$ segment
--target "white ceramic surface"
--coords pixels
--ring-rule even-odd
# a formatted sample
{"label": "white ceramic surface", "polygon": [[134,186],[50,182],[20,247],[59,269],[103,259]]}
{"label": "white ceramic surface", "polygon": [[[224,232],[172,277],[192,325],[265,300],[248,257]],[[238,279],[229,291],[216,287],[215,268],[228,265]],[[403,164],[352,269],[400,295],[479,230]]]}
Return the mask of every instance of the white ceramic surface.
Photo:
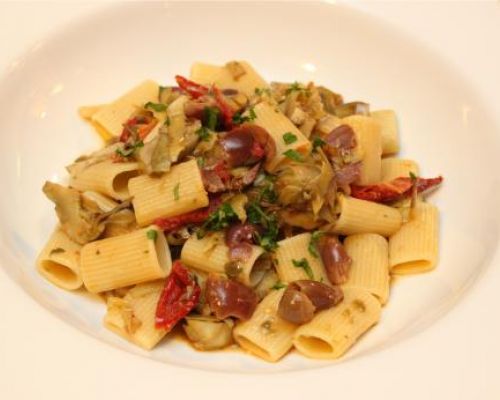
{"label": "white ceramic surface", "polygon": [[[431,199],[443,210],[442,259],[438,270],[430,274],[398,280],[380,324],[355,347],[348,358],[360,364],[368,353],[375,358],[379,349],[421,331],[464,296],[466,290],[487,267],[498,243],[498,176],[487,172],[495,170],[495,156],[499,149],[495,128],[478,99],[459,76],[434,54],[430,53],[396,31],[354,11],[341,7],[291,5],[285,9],[276,5],[265,5],[265,12],[247,5],[197,5],[154,5],[144,6],[130,5],[114,8],[87,19],[44,41],[3,78],[0,89],[0,104],[7,114],[0,122],[0,156],[6,174],[3,178],[4,189],[12,195],[0,197],[0,213],[2,246],[0,259],[10,275],[39,302],[78,328],[125,349],[137,351],[102,329],[99,323],[105,309],[97,302],[58,290],[43,282],[33,271],[33,260],[55,220],[50,205],[41,195],[40,188],[45,179],[62,180],[64,165],[82,151],[91,149],[99,143],[74,112],[79,105],[106,101],[147,76],[169,83],[175,73],[186,73],[193,60],[221,62],[230,58],[248,58],[268,79],[291,80],[313,79],[344,93],[347,98],[368,100],[374,108],[391,107],[398,111],[405,155],[419,160],[424,175],[444,174],[446,185]],[[292,355],[279,365],[269,365],[249,357],[233,353],[203,354],[193,352],[183,344],[166,343],[148,356],[179,365],[204,369],[234,371],[290,370],[329,365]],[[242,40],[219,29],[209,29],[202,21],[209,12],[212,26],[223,26],[231,33],[245,28],[253,31],[252,37]],[[314,20],[315,30],[306,33],[290,28],[298,25],[302,19]],[[272,26],[272,36],[264,29],[255,31],[255,20],[261,26]],[[189,19],[190,35],[180,33]],[[135,29],[124,31],[124,25]]]}

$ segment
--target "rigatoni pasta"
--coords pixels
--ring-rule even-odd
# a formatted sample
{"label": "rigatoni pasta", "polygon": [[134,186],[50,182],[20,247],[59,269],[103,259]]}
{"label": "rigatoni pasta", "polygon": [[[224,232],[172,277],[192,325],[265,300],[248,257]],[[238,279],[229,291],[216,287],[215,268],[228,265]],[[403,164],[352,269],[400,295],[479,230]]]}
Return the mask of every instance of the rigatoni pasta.
{"label": "rigatoni pasta", "polygon": [[377,299],[364,289],[354,288],[344,289],[344,299],[337,307],[321,312],[310,322],[295,330],[293,342],[296,349],[305,356],[313,358],[332,359],[339,358],[370,328],[380,320],[381,307]]}
{"label": "rigatoni pasta", "polygon": [[96,191],[117,200],[125,200],[130,198],[128,183],[130,179],[138,175],[138,163],[134,162],[115,163],[111,160],[101,162],[81,168],[75,167],[70,177],[70,186],[81,191]]}
{"label": "rigatoni pasta", "polygon": [[438,240],[439,216],[437,208],[431,204],[419,202],[410,214],[410,220],[403,225],[399,231],[392,235],[389,239],[389,260],[391,273],[396,274],[408,274],[419,273],[429,271],[436,267],[438,256]]}
{"label": "rigatoni pasta", "polygon": [[80,271],[80,257],[81,245],[74,242],[58,227],[52,234],[44,248],[38,257],[36,264],[40,274],[49,281],[59,287],[69,290],[75,290],[80,288],[83,283]]}
{"label": "rigatoni pasta", "polygon": [[153,177],[142,175],[132,179],[129,182],[129,189],[136,215],[137,221],[140,226],[148,225],[158,218],[164,218],[182,214],[204,207],[208,205],[208,197],[203,185],[202,177],[198,168],[196,161],[192,160],[177,165],[161,177]]}
{"label": "rigatoni pasta", "polygon": [[152,226],[125,235],[99,240],[86,244],[81,251],[81,272],[84,284],[89,292],[96,293],[124,287],[165,277],[170,272],[171,264],[170,251],[163,234],[157,227]]}
{"label": "rigatoni pasta", "polygon": [[97,293],[107,302],[103,325],[124,339],[149,351],[181,325],[192,347],[205,352],[234,345],[266,361],[277,362],[295,349],[306,357],[332,359],[342,357],[380,318],[381,308],[389,299],[391,275],[416,273],[434,269],[438,256],[438,209],[425,201],[424,192],[440,184],[443,178],[420,178],[417,162],[395,156],[400,146],[395,113],[391,110],[372,111],[366,102],[344,102],[343,96],[313,82],[266,82],[247,61],[231,61],[222,66],[195,62],[189,79],[176,74],[175,84],[162,86],[148,79],[113,102],[79,108],[79,114],[107,140],[103,148],[80,157],[68,166],[68,186],[46,181],[43,191],[54,204],[59,224],[36,260],[40,275],[60,288]]}
{"label": "rigatoni pasta", "polygon": [[398,210],[388,206],[347,196],[341,195],[338,200],[339,204],[339,216],[333,228],[334,232],[344,235],[349,235],[361,233],[376,233],[385,236],[389,236],[398,231],[402,223],[402,217]]}
{"label": "rigatoni pasta", "polygon": [[293,333],[298,328],[293,324],[284,320],[277,315],[278,311],[279,303],[283,294],[284,290],[276,290],[268,294],[260,303],[256,309],[251,319],[240,324],[234,329],[234,337],[236,342],[245,350],[267,361],[276,362],[288,352],[292,346]]}
{"label": "rigatoni pasta", "polygon": [[345,248],[352,260],[352,265],[348,280],[343,284],[343,288],[361,288],[366,290],[373,295],[378,298],[382,305],[388,301],[390,276],[389,273],[389,256],[387,240],[382,236],[375,234],[357,234],[347,237],[344,243]]}

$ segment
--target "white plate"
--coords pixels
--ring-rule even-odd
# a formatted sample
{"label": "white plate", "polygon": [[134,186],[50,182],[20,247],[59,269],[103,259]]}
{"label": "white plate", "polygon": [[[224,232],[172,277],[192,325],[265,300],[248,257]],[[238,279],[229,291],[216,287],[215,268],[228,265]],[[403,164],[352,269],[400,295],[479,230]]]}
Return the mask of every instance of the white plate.
{"label": "white plate", "polygon": [[[498,243],[498,200],[498,179],[487,171],[496,171],[495,156],[500,148],[494,126],[479,101],[459,76],[436,56],[398,32],[352,10],[321,4],[310,7],[295,4],[285,7],[269,4],[258,8],[252,5],[174,4],[166,6],[158,3],[144,6],[128,5],[110,9],[54,35],[29,55],[3,79],[0,89],[0,104],[7,112],[0,122],[1,132],[17,132],[0,136],[1,167],[9,173],[3,176],[4,191],[11,195],[0,199],[2,247],[0,258],[9,275],[40,303],[69,323],[107,342],[133,352],[139,351],[100,327],[104,307],[95,301],[51,287],[34,273],[33,260],[55,222],[51,206],[39,191],[45,179],[63,180],[63,166],[82,152],[97,146],[98,140],[76,115],[78,105],[105,102],[145,78],[150,77],[166,83],[177,73],[187,74],[189,66],[195,60],[222,62],[234,58],[249,59],[269,80],[315,80],[344,94],[347,99],[362,99],[371,103],[374,109],[390,107],[396,109],[400,118],[404,155],[420,161],[423,175],[444,174],[445,186],[431,199],[443,210],[440,266],[434,273],[398,280],[379,324],[346,357],[361,368],[367,357],[383,357],[379,350],[423,330],[464,296],[466,290],[487,267]],[[166,343],[146,356],[173,364],[202,369],[245,372],[295,370],[332,365],[292,355],[277,365],[270,365],[245,355],[233,353],[197,353],[180,343]],[[305,21],[314,21],[314,29],[298,29]],[[342,369],[346,362],[334,365],[332,370]]]}

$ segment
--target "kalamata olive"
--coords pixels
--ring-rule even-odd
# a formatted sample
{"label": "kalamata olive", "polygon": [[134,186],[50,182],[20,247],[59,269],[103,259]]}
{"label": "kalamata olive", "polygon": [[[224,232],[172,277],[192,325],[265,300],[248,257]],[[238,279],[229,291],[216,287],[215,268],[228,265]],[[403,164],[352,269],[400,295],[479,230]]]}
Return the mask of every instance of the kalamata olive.
{"label": "kalamata olive", "polygon": [[318,311],[328,309],[342,301],[343,297],[343,293],[340,287],[336,286],[330,286],[323,283],[311,280],[298,280],[289,284],[289,288],[292,288],[298,290],[309,298]]}
{"label": "kalamata olive", "polygon": [[237,94],[238,94],[238,90],[230,88],[225,88],[227,89],[223,89],[222,92],[225,96],[233,96]]}
{"label": "kalamata olive", "polygon": [[239,224],[234,224],[226,231],[225,240],[226,245],[230,247],[244,242],[249,243],[253,243],[253,238],[257,231],[257,227],[250,223],[237,223]]}
{"label": "kalamata olive", "polygon": [[339,126],[335,128],[325,137],[325,141],[331,146],[337,149],[347,150],[352,149],[356,146],[356,140],[355,135],[353,129],[349,126],[344,124]]}
{"label": "kalamata olive", "polygon": [[211,274],[207,280],[205,290],[205,297],[207,302],[217,318],[222,319],[233,317],[245,320],[249,319],[252,315],[258,303],[258,298],[255,292],[250,288],[236,281],[230,280],[222,276]]}
{"label": "kalamata olive", "polygon": [[347,281],[352,260],[345,250],[343,246],[337,238],[333,236],[323,236],[319,242],[319,252],[328,277],[332,284],[337,285],[344,283]]}
{"label": "kalamata olive", "polygon": [[253,164],[264,158],[271,159],[275,154],[275,143],[265,129],[253,124],[245,123],[227,132],[221,140],[221,144],[226,153],[227,162],[232,167],[236,167],[246,165]]}
{"label": "kalamata olive", "polygon": [[285,291],[280,301],[278,308],[278,315],[283,319],[289,322],[300,325],[309,322],[313,318],[316,308],[312,302],[306,294],[294,288],[288,287]]}

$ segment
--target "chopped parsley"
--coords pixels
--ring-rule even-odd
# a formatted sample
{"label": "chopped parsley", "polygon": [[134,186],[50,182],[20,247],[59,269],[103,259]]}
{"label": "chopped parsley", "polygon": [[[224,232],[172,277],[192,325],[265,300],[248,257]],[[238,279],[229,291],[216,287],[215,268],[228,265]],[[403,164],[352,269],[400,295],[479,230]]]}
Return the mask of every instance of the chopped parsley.
{"label": "chopped parsley", "polygon": [[279,280],[276,284],[271,287],[271,289],[275,290],[279,290],[284,288],[288,286],[280,281]]}
{"label": "chopped parsley", "polygon": [[154,111],[157,112],[162,112],[166,111],[167,107],[167,105],[161,103],[147,102],[144,107],[145,109],[149,109]]}
{"label": "chopped parsley", "polygon": [[409,172],[409,176],[413,183],[414,182],[417,180],[417,176],[411,171]]}
{"label": "chopped parsley", "polygon": [[238,220],[238,216],[232,207],[229,203],[223,203],[220,207],[210,214],[198,232],[198,237],[201,238],[204,236],[206,231],[218,231],[228,227],[234,221]]}
{"label": "chopped parsley", "polygon": [[220,115],[220,111],[218,108],[214,107],[205,107],[203,111],[202,122],[203,127],[204,127],[212,131],[216,131],[216,130],[219,125]]}
{"label": "chopped parsley", "polygon": [[253,186],[260,188],[260,191],[258,195],[258,203],[265,201],[271,203],[275,203],[278,197],[277,193],[274,189],[274,184],[275,176],[266,174],[267,173],[261,173],[256,179]]}
{"label": "chopped parsley", "polygon": [[200,157],[196,158],[197,163],[199,167],[203,168],[205,165],[205,159],[203,157]]}
{"label": "chopped parsley", "polygon": [[325,233],[322,231],[315,231],[311,234],[311,238],[310,241],[308,245],[308,250],[310,254],[316,258],[320,257],[319,256],[317,248],[317,245],[319,240]]}
{"label": "chopped parsley", "polygon": [[255,88],[254,92],[255,94],[260,96],[264,94],[270,95],[271,93],[269,88]]}
{"label": "chopped parsley", "polygon": [[148,239],[155,241],[157,239],[158,233],[156,230],[152,229],[151,229],[146,232],[146,234]]}
{"label": "chopped parsley", "polygon": [[170,118],[168,115],[164,123],[164,126],[170,126],[171,123]]}
{"label": "chopped parsley", "polygon": [[293,143],[297,141],[297,136],[290,132],[286,132],[282,137],[283,137],[283,141],[288,145]]}
{"label": "chopped parsley", "polygon": [[255,235],[256,239],[260,246],[264,248],[267,251],[274,251],[278,247],[277,240],[279,230],[277,218],[275,214],[267,214],[257,202],[250,202],[247,207],[247,220],[251,223],[263,226],[265,228],[263,234],[257,233]]}
{"label": "chopped parsley", "polygon": [[308,277],[309,279],[313,280],[314,278],[313,272],[308,262],[305,258],[300,259],[302,260],[298,260],[292,259],[292,264],[293,262],[294,267],[298,268],[302,268]]}
{"label": "chopped parsley", "polygon": [[233,115],[232,122],[237,125],[241,124],[245,122],[250,122],[254,121],[257,117],[253,107],[251,107],[248,112],[249,116],[243,116],[241,112],[237,112]]}
{"label": "chopped parsley", "polygon": [[306,90],[300,83],[296,81],[297,82],[292,83],[286,90],[285,94],[288,95],[293,92],[296,91],[301,91]]}
{"label": "chopped parsley", "polygon": [[312,142],[313,147],[313,151],[317,151],[315,150],[319,147],[321,147],[327,143],[322,139],[319,137],[315,137]]}
{"label": "chopped parsley", "polygon": [[180,187],[180,183],[178,183],[174,186],[173,190],[174,200],[177,201],[178,201],[180,197],[179,192]]}
{"label": "chopped parsley", "polygon": [[127,143],[123,149],[119,148],[118,148],[114,151],[120,156],[125,158],[129,157],[134,154],[135,150],[144,146],[144,143],[141,141],[134,142],[136,143],[129,145]]}
{"label": "chopped parsley", "polygon": [[282,154],[284,155],[288,158],[294,161],[301,162],[303,161],[303,157],[300,153],[295,150],[291,149],[290,149],[286,151]]}
{"label": "chopped parsley", "polygon": [[196,131],[195,133],[199,136],[200,140],[205,141],[209,141],[211,137],[211,133],[210,130],[203,126],[197,130]]}

